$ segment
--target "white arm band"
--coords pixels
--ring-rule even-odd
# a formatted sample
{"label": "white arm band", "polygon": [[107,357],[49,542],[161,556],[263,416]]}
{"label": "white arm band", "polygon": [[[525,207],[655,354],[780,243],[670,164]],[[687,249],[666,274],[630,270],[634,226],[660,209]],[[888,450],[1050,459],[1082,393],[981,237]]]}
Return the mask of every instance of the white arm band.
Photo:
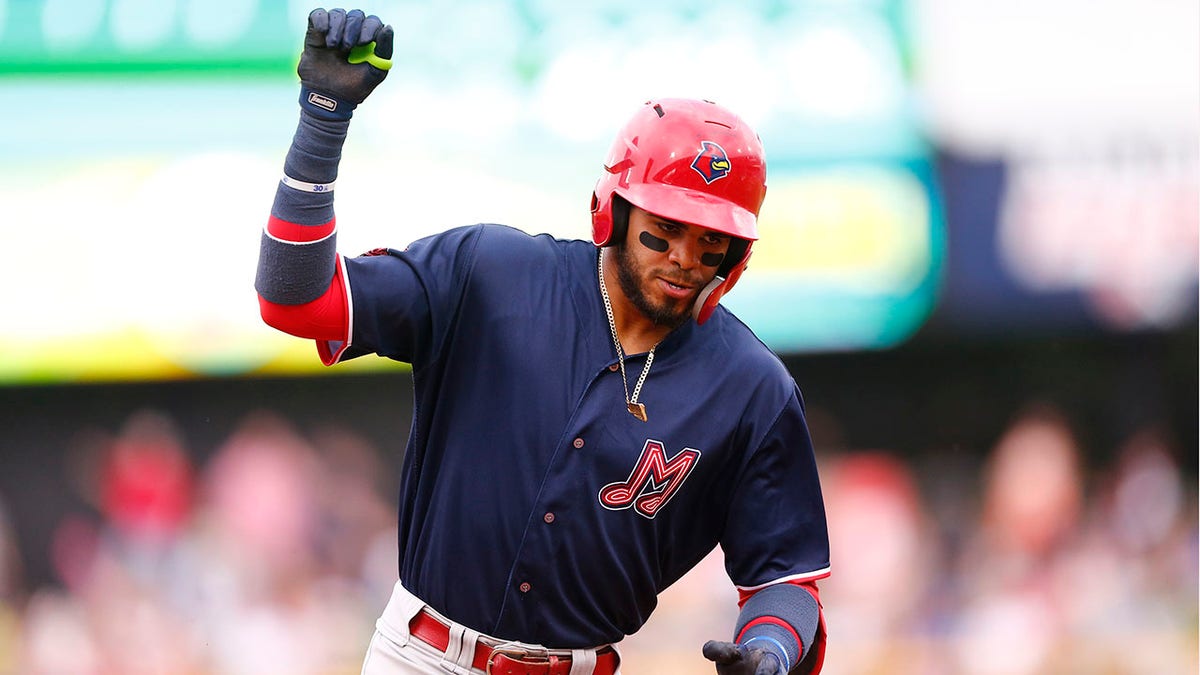
{"label": "white arm band", "polygon": [[333,181],[326,183],[310,183],[297,180],[285,175],[282,176],[281,181],[284,185],[296,190],[313,193],[324,193],[333,191],[337,181]]}

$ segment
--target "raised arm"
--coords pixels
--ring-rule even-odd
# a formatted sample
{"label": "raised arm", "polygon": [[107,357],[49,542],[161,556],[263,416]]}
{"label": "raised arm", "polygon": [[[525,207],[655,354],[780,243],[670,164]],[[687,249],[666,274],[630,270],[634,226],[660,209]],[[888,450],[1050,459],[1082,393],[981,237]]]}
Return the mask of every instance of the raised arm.
{"label": "raised arm", "polygon": [[301,82],[299,123],[284,163],[284,170],[262,238],[255,285],[264,322],[292,335],[321,340],[344,340],[347,336],[349,317],[341,264],[336,251],[336,225],[333,194],[342,150],[353,111],[386,77],[393,49],[393,30],[374,15],[367,16],[361,10],[317,9],[310,12],[303,50],[297,70]]}

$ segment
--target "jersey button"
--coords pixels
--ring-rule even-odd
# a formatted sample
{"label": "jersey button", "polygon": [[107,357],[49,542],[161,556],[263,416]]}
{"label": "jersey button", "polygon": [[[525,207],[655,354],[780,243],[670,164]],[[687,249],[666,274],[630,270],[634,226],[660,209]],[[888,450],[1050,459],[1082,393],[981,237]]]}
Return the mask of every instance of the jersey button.
{"label": "jersey button", "polygon": [[610,365],[608,368],[611,372],[616,372],[619,368],[619,364],[613,363],[615,364]]}
{"label": "jersey button", "polygon": [[553,523],[555,519],[555,515],[551,512],[547,512],[543,517],[544,522],[548,524]]}
{"label": "jersey button", "polygon": [[522,582],[519,587],[519,590],[523,593],[528,593],[531,589],[531,584],[527,582]]}
{"label": "jersey button", "polygon": [[584,447],[585,441],[581,437],[577,437],[573,442],[573,446],[577,449]]}

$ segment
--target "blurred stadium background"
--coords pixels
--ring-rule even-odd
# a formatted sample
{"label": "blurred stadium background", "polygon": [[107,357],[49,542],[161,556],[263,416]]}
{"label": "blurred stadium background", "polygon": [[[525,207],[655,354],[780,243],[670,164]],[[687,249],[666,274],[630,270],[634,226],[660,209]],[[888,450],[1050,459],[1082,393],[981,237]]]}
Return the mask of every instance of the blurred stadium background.
{"label": "blurred stadium background", "polygon": [[[338,192],[342,252],[351,254],[468,222],[489,221],[586,238],[588,194],[615,127],[644,99],[665,94],[711,98],[744,113],[768,147],[770,181],[753,267],[729,302],[786,361],[806,394],[830,519],[834,575],[822,586],[831,637],[827,674],[1197,673],[1197,277],[1200,198],[1200,7],[1192,0],[889,0],[694,2],[503,0],[362,2],[398,28],[397,62],[386,84],[355,115]],[[395,574],[394,492],[411,410],[408,370],[375,358],[321,371],[313,347],[261,325],[251,284],[258,243],[296,117],[294,66],[310,2],[259,0],[0,0],[0,198],[6,222],[0,310],[0,673],[354,673]],[[657,615],[624,645],[626,674],[709,672],[698,645],[728,632],[737,608],[717,552],[664,596]]]}

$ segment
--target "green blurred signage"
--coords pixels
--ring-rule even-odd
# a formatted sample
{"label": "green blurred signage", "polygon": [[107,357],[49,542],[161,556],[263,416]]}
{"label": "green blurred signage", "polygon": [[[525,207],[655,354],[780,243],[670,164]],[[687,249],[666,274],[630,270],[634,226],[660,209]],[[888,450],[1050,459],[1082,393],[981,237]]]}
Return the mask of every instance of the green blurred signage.
{"label": "green blurred signage", "polygon": [[[378,246],[401,246],[418,236],[468,222],[494,221],[568,237],[589,237],[588,201],[611,135],[643,99],[660,96],[695,96],[719,101],[748,118],[763,138],[768,154],[768,191],[750,269],[726,302],[778,352],[880,348],[901,342],[919,328],[932,309],[944,254],[944,225],[930,156],[912,100],[905,8],[901,2],[596,2],[436,1],[362,3],[397,28],[396,64],[383,86],[356,112],[339,182],[340,247],[348,256]],[[9,134],[0,137],[0,197],[8,209],[17,260],[3,272],[11,290],[39,278],[37,293],[13,295],[0,322],[0,382],[130,379],[318,371],[313,347],[262,326],[251,286],[258,233],[266,217],[296,116],[294,68],[310,6],[293,2],[162,2],[158,0],[44,0],[0,3],[0,96],[23,103],[0,112]],[[66,243],[82,254],[48,276],[43,255]],[[359,359],[352,368],[387,367],[382,359]]]}

